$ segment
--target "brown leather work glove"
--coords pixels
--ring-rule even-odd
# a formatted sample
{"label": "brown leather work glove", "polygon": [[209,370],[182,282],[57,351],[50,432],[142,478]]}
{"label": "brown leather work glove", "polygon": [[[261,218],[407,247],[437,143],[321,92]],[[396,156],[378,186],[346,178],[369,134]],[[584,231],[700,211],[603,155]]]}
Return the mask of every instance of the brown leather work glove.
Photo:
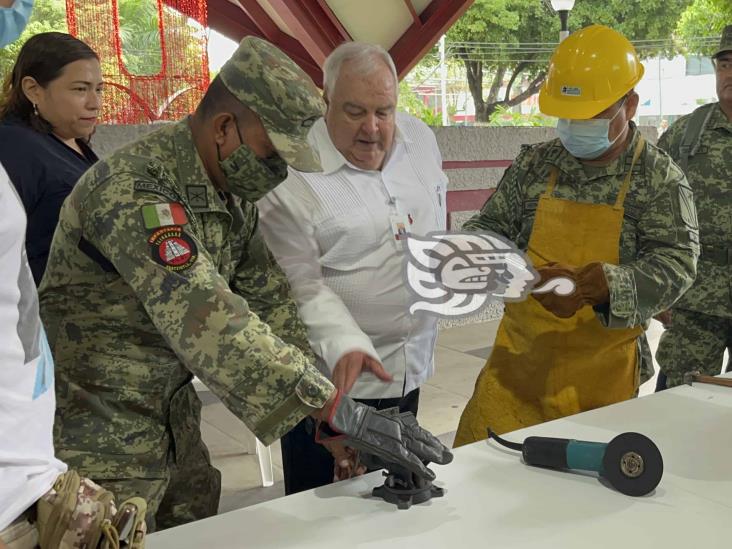
{"label": "brown leather work glove", "polygon": [[672,310],[668,309],[660,313],[653,317],[656,320],[662,323],[664,329],[669,329],[672,325]]}
{"label": "brown leather work glove", "polygon": [[609,291],[601,262],[594,262],[581,267],[573,267],[565,264],[551,263],[536,269],[542,277],[535,287],[539,287],[549,280],[558,277],[567,277],[574,281],[576,288],[573,294],[566,296],[561,296],[551,292],[543,294],[533,294],[534,298],[546,309],[559,318],[570,318],[581,308],[586,305],[597,305],[609,302]]}

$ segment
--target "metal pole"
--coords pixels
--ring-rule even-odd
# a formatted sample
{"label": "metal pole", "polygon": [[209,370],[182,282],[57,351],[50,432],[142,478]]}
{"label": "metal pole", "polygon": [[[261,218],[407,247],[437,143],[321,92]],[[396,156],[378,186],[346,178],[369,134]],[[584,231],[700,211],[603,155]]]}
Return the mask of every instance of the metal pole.
{"label": "metal pole", "polygon": [[445,34],[440,39],[439,43],[440,65],[440,78],[442,125],[447,126],[449,125],[449,121],[447,105],[447,71],[445,45]]}
{"label": "metal pole", "polygon": [[662,70],[661,68],[662,58],[660,54],[658,56],[658,78],[659,100],[659,127],[663,120],[663,112],[662,91],[663,87],[662,86]]}
{"label": "metal pole", "polygon": [[561,10],[557,12],[559,16],[561,25],[561,29],[559,35],[559,41],[560,43],[569,36],[568,25],[568,16],[569,12],[566,10]]}

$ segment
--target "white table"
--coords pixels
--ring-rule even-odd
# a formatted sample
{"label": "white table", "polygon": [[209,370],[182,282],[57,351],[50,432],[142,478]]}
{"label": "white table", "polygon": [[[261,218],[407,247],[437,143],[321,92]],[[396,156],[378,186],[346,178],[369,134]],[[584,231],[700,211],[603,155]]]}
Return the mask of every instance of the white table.
{"label": "white table", "polygon": [[391,547],[456,549],[465,547],[488,548],[658,548],[732,548],[732,388],[696,384],[692,387],[685,386],[515,432],[505,437],[519,442],[528,435],[544,435],[606,442],[623,431],[637,431],[650,437],[659,447],[664,459],[665,475],[655,492],[643,498],[627,497],[604,485],[594,476],[539,469],[523,465],[516,453],[484,441],[456,450],[453,464],[436,468],[438,485],[446,487],[446,496],[401,512],[393,505],[370,497],[371,488],[384,482],[379,473],[249,507],[151,535],[147,545],[150,549],[215,548],[375,548]]}

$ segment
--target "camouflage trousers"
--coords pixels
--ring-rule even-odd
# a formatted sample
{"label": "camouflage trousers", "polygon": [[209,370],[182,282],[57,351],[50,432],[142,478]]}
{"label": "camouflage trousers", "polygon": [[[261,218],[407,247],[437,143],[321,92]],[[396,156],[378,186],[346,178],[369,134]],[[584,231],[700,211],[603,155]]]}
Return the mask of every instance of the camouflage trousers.
{"label": "camouflage trousers", "polygon": [[[732,357],[732,319],[713,316],[682,309],[672,309],[671,326],[665,330],[661,336],[658,348],[655,356],[662,373],[666,375],[668,388],[684,383],[684,373],[695,371],[708,375],[716,375],[721,372],[725,349],[729,349]],[[726,367],[728,371],[732,368],[729,361]]]}
{"label": "camouflage trousers", "polygon": [[208,450],[199,437],[197,445],[182,452],[177,452],[179,459],[174,463],[172,459],[165,475],[159,478],[92,479],[115,494],[116,501],[123,501],[132,497],[139,496],[146,500],[148,505],[146,520],[148,534],[212,516],[217,514],[221,488],[221,473],[211,465]]}

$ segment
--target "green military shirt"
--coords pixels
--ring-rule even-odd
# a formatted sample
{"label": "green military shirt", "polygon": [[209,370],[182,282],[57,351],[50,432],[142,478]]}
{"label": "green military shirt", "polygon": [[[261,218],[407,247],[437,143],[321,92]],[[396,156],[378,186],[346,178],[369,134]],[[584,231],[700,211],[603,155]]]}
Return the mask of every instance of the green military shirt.
{"label": "green military shirt", "polygon": [[258,231],[256,206],[215,191],[197,154],[187,120],[165,127],[121,149],[92,167],[80,180],[62,208],[48,267],[41,289],[42,316],[56,362],[57,386],[56,450],[59,457],[95,478],[151,477],[165,470],[169,452],[191,447],[199,440],[200,404],[190,381],[195,374],[267,445],[283,434],[313,410],[323,406],[334,387],[292,343],[309,353],[305,328],[300,322],[285,277],[268,252]]}
{"label": "green military shirt", "polygon": [[[647,142],[633,170],[630,187],[624,203],[624,218],[620,240],[620,266],[603,265],[610,292],[610,307],[598,314],[605,326],[622,328],[642,325],[672,304],[693,283],[698,252],[698,235],[692,194],[683,174],[665,153]],[[554,196],[561,199],[598,204],[614,204],[624,179],[631,166],[633,150],[641,134],[633,125],[633,136],[624,153],[607,166],[593,166],[585,164],[569,154],[558,139],[525,147],[505,173],[495,192],[479,213],[463,225],[466,230],[491,230],[512,240],[523,250],[527,248],[540,195],[546,191],[551,167],[556,166],[559,171]],[[642,380],[648,379],[653,374],[652,357],[644,335],[639,338]]]}
{"label": "green military shirt", "polygon": [[[694,193],[699,222],[701,249],[696,279],[693,285],[674,306],[680,308],[726,318],[732,318],[732,123],[716,103],[713,107],[695,154],[689,157],[686,175]],[[658,146],[668,152],[674,160],[680,161],[679,147],[692,115],[688,115],[681,118],[668,129],[659,140]]]}

